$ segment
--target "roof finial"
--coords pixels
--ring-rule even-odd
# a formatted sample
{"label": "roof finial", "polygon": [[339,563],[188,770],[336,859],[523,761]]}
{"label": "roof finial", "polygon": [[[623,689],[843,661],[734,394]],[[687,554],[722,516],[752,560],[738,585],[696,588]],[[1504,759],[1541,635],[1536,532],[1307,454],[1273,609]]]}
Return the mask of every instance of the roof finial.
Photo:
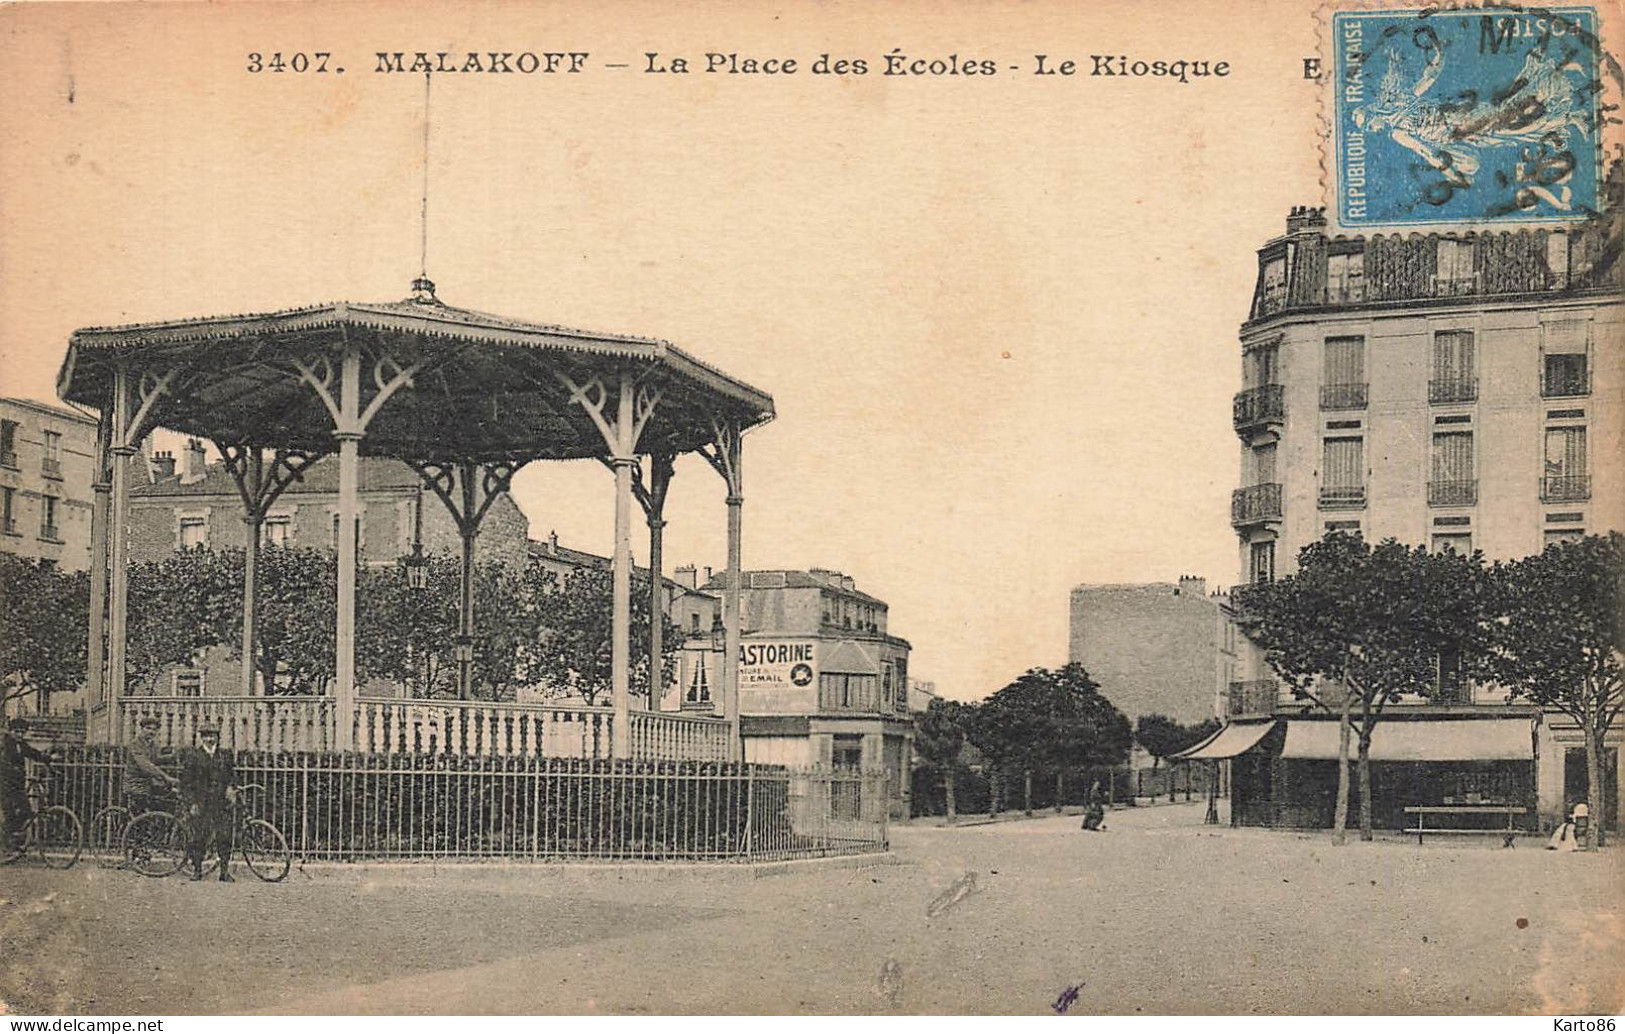
{"label": "roof finial", "polygon": [[431,73],[425,70],[425,93],[423,119],[423,165],[420,216],[420,275],[412,282],[412,301],[422,304],[438,304],[433,283],[427,276],[427,230],[429,183],[430,137],[430,97]]}

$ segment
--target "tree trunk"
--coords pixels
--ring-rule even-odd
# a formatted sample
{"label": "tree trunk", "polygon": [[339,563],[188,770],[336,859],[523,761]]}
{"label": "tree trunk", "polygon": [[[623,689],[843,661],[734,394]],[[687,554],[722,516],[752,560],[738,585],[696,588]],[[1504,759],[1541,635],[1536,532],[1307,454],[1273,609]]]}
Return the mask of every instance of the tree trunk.
{"label": "tree trunk", "polygon": [[1002,780],[999,773],[996,769],[989,773],[989,817],[997,817],[1000,811],[1000,798],[1002,791]]}
{"label": "tree trunk", "polygon": [[1204,820],[1204,824],[1213,825],[1218,825],[1217,797],[1219,780],[1219,761],[1215,759],[1212,763],[1212,770],[1208,794],[1207,809]]}
{"label": "tree trunk", "polygon": [[1033,815],[1032,797],[1032,772],[1030,768],[1023,770],[1024,780],[1024,807],[1023,811],[1025,816],[1030,817]]}
{"label": "tree trunk", "polygon": [[1599,730],[1585,729],[1587,776],[1588,780],[1587,799],[1589,814],[1589,834],[1584,849],[1592,850],[1603,845],[1603,829],[1605,822],[1602,765],[1602,746],[1603,732]]}
{"label": "tree trunk", "polygon": [[1054,809],[1057,814],[1062,813],[1063,809],[1065,779],[1064,774],[1064,770],[1058,769],[1056,773],[1056,788]]}
{"label": "tree trunk", "polygon": [[1349,775],[1349,750],[1352,731],[1351,716],[1353,698],[1346,685],[1343,688],[1344,697],[1339,719],[1338,783],[1334,818],[1334,844],[1345,845],[1350,784]]}
{"label": "tree trunk", "polygon": [[946,823],[951,824],[956,823],[956,800],[955,767],[951,763],[945,770]]}
{"label": "tree trunk", "polygon": [[1370,730],[1362,730],[1358,742],[1357,766],[1360,794],[1360,840],[1369,842],[1373,840],[1371,787],[1369,751],[1370,743]]}

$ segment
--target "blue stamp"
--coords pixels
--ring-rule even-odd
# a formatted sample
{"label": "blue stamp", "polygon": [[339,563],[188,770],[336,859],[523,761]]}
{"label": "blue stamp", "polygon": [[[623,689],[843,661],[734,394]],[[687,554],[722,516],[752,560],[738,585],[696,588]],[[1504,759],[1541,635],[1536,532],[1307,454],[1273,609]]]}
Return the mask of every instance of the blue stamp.
{"label": "blue stamp", "polygon": [[1335,208],[1340,226],[1348,229],[1474,223],[1496,224],[1577,221],[1596,214],[1602,129],[1599,103],[1601,50],[1593,7],[1484,7],[1458,10],[1342,12],[1333,17]]}

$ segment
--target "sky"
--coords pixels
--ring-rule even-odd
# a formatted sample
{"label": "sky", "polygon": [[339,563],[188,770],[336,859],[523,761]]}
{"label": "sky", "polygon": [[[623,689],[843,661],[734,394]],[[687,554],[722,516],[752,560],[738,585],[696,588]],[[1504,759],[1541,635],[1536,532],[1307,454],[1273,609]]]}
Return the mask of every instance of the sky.
{"label": "sky", "polygon": [[[1250,302],[1258,246],[1281,232],[1290,206],[1320,203],[1319,86],[1302,78],[1303,59],[1320,51],[1311,5],[1274,2],[989,2],[942,7],[873,3],[385,5],[20,5],[0,10],[0,394],[47,399],[74,327],[405,297],[419,266],[423,77],[375,72],[377,51],[587,51],[582,74],[436,75],[430,115],[428,271],[445,303],[568,326],[665,338],[773,395],[779,417],[746,437],[743,561],[748,568],[836,568],[890,605],[890,630],[912,642],[911,673],[957,699],[980,699],[1029,667],[1066,662],[1068,593],[1077,584],[1238,578],[1227,498],[1238,477],[1229,401],[1240,385],[1238,329]],[[612,540],[612,478],[599,464],[532,464],[513,487],[534,536],[605,554]],[[700,458],[680,459],[667,510],[666,562],[721,567],[725,559],[724,484]],[[1228,62],[1228,75],[1187,82],[1088,75],[1090,54]],[[649,74],[647,53],[704,61],[706,51],[799,60],[794,75]],[[894,47],[908,57],[995,61],[995,76],[881,75]],[[328,53],[326,74],[247,70],[277,53]],[[814,76],[809,67],[822,54],[866,60],[868,75]],[[1035,54],[1079,62],[1075,76],[1034,76]]]}

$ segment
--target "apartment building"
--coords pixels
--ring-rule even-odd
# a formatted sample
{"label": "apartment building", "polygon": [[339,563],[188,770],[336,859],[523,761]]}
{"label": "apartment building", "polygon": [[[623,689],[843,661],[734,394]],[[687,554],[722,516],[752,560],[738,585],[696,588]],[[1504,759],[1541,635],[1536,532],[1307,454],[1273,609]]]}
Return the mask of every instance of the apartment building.
{"label": "apartment building", "polygon": [[63,407],[17,398],[0,398],[0,550],[27,558],[52,561],[65,570],[80,571],[89,568],[97,419]]}
{"label": "apartment building", "polygon": [[[1554,542],[1625,527],[1625,479],[1617,461],[1625,441],[1625,330],[1620,279],[1601,221],[1551,229],[1352,237],[1330,235],[1320,209],[1300,208],[1289,215],[1284,234],[1263,246],[1249,320],[1241,328],[1243,388],[1234,398],[1233,419],[1241,450],[1242,485],[1233,493],[1231,514],[1244,581],[1266,581],[1290,572],[1300,548],[1329,532],[1341,531],[1443,549],[1482,550],[1490,560],[1526,556]],[[1564,717],[1506,700],[1500,687],[1470,685],[1444,662],[1439,694],[1391,710],[1375,742],[1378,824],[1402,824],[1406,804],[1496,802],[1526,805],[1551,823],[1583,789],[1585,777],[1577,730]],[[1207,756],[1237,756],[1236,807],[1238,821],[1310,826],[1330,823],[1325,783],[1335,779],[1336,729],[1281,694],[1255,650],[1244,650],[1225,710],[1238,727]],[[1607,763],[1618,785],[1618,745]],[[1621,179],[1610,180],[1617,211]]]}

